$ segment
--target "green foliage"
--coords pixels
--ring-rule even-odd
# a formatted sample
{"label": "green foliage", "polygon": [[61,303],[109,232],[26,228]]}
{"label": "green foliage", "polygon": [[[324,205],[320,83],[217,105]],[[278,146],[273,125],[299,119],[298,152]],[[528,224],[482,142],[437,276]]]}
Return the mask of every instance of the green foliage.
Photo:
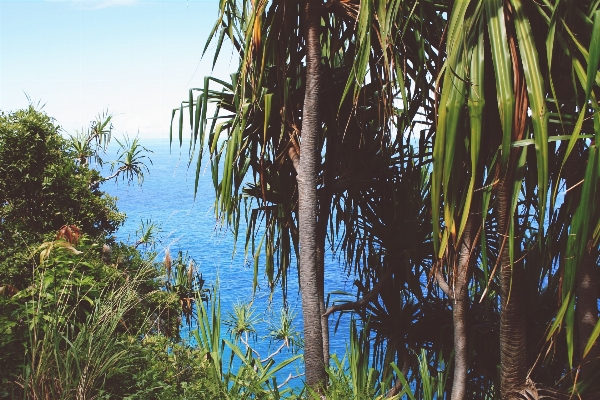
{"label": "green foliage", "polygon": [[123,216],[117,213],[114,200],[100,193],[89,190],[88,185],[95,172],[77,165],[68,149],[68,143],[60,134],[60,127],[54,124],[53,120],[44,113],[31,107],[8,114],[2,113],[0,117],[0,184],[2,233],[13,230],[20,231],[23,238],[19,243],[29,238],[25,234],[40,236],[45,233],[57,231],[64,224],[75,224],[88,235],[107,234],[113,233],[123,220]]}
{"label": "green foliage", "polygon": [[[578,282],[585,258],[590,258],[592,274],[597,274],[598,231],[600,226],[597,140],[600,130],[597,99],[600,26],[599,2],[579,1],[547,1],[543,5],[520,1],[456,1],[448,17],[447,56],[439,77],[440,91],[436,120],[432,186],[433,237],[440,271],[444,271],[451,287],[457,273],[452,260],[459,250],[467,219],[481,214],[479,244],[472,248],[477,276],[470,289],[473,310],[482,315],[476,301],[482,302],[492,322],[500,314],[500,332],[503,360],[487,363],[493,358],[471,355],[469,384],[477,378],[478,396],[502,389],[504,397],[509,390],[537,392],[554,389],[571,395],[578,380],[586,381],[582,395],[598,392],[597,381],[586,377],[599,353],[584,359],[598,337],[588,333],[583,343],[577,343],[576,335],[585,332],[587,323],[575,314],[586,312],[598,328],[597,282],[590,301]],[[473,329],[468,339],[480,349],[482,338],[477,335],[477,323],[469,321]],[[496,382],[494,364],[502,366],[502,384]],[[528,337],[511,347],[506,344],[513,338],[522,337]],[[512,318],[511,308],[524,317]],[[485,354],[477,349],[474,354]]]}
{"label": "green foliage", "polygon": [[[101,166],[100,150],[105,152],[111,133],[110,116],[100,118],[91,125],[90,130],[66,141],[60,136],[59,129],[48,116],[31,108],[3,115],[1,121],[2,183],[2,235],[10,238],[11,229],[20,234],[19,240],[0,242],[7,264],[19,262],[18,275],[3,269],[0,303],[0,396],[42,398],[127,398],[134,399],[221,398],[238,399],[247,398],[276,399],[292,393],[275,380],[275,373],[301,357],[296,354],[276,364],[274,357],[286,348],[297,349],[301,341],[293,326],[293,316],[282,310],[279,323],[270,326],[272,339],[282,345],[263,360],[251,347],[247,333],[253,330],[252,322],[241,313],[233,323],[243,337],[244,349],[220,336],[221,315],[216,292],[208,314],[208,292],[193,260],[181,251],[173,261],[168,253],[163,264],[152,263],[158,228],[148,221],[143,224],[136,247],[104,240],[123,221],[112,200],[98,191],[98,184],[121,174],[129,183],[136,177],[140,183],[148,169],[144,162],[146,149],[136,140],[123,142],[111,177],[103,178],[89,167],[91,157]],[[198,321],[195,339],[201,345],[192,347],[181,342],[178,334],[183,315],[190,326]],[[142,244],[146,245],[145,255],[135,249]],[[23,172],[16,181],[12,179],[15,172]],[[34,196],[41,205],[30,201]]]}
{"label": "green foliage", "polygon": [[25,288],[30,281],[32,265],[27,262],[31,246],[50,239],[63,225],[74,225],[90,236],[105,236],[114,232],[124,221],[124,215],[118,212],[115,199],[89,187],[89,183],[98,179],[98,172],[77,163],[74,155],[69,149],[69,143],[60,135],[60,129],[50,117],[31,106],[25,110],[0,114],[0,241],[2,248],[0,255],[0,283],[10,283],[20,289]]}
{"label": "green foliage", "polygon": [[288,308],[282,307],[279,314],[279,320],[271,323],[269,327],[269,335],[273,340],[281,342],[287,347],[301,349],[303,346],[303,342],[301,334],[294,328],[294,320],[297,314]]}
{"label": "green foliage", "polygon": [[[257,320],[252,318],[251,306],[243,303],[237,307],[238,312],[230,313],[228,324],[233,327],[231,331],[236,343],[221,337],[221,310],[218,290],[214,290],[209,303],[197,302],[198,314],[198,329],[194,330],[193,334],[199,348],[203,350],[206,357],[210,362],[210,378],[214,381],[223,383],[222,399],[271,399],[288,398],[285,396],[295,396],[289,387],[284,388],[292,376],[286,381],[278,383],[275,378],[275,374],[280,370],[300,359],[301,355],[294,355],[276,363],[274,357],[286,346],[285,340],[271,336],[275,340],[283,342],[279,349],[264,358],[255,350],[251,346],[248,340],[248,334],[256,331],[253,323]],[[241,348],[237,339],[244,345],[245,349]],[[277,331],[287,329],[281,326]]]}
{"label": "green foliage", "polygon": [[137,183],[141,186],[143,182],[145,173],[149,173],[147,162],[152,163],[150,158],[145,154],[152,151],[141,145],[137,137],[132,140],[127,136],[121,141],[115,139],[119,145],[119,149],[117,155],[117,159],[111,165],[112,176],[102,179],[109,180],[115,178],[117,181],[119,174],[124,182],[126,180],[128,185],[137,179]]}
{"label": "green foliage", "polygon": [[238,302],[233,305],[233,312],[228,312],[229,316],[225,318],[224,322],[228,327],[228,332],[234,336],[237,341],[242,335],[256,335],[255,325],[258,321],[258,317],[255,315],[256,310],[251,303],[242,303]]}
{"label": "green foliage", "polygon": [[[164,273],[161,285],[166,296],[171,296],[178,304],[177,310],[172,310],[174,314],[184,317],[189,329],[191,329],[194,322],[197,321],[197,314],[195,311],[195,303],[198,301],[206,301],[208,298],[209,290],[204,287],[205,282],[201,275],[198,271],[198,267],[194,260],[186,253],[179,251],[176,258],[172,259],[168,247],[165,251],[165,258],[162,264],[157,266]],[[173,326],[164,325],[162,330],[168,337],[179,337],[179,331],[181,320],[180,325]],[[170,319],[171,310],[164,310],[160,313],[167,316],[166,320]]]}
{"label": "green foliage", "polygon": [[[333,365],[327,369],[330,382],[326,392],[326,398],[337,399],[381,399],[386,398],[389,381],[383,383],[379,381],[379,373],[371,364],[369,360],[370,353],[370,343],[368,326],[363,326],[359,332],[355,319],[351,321],[350,338],[349,346],[346,351],[346,356],[340,361],[336,355],[332,356]],[[398,400],[399,396],[393,396],[391,398]],[[315,395],[315,400],[320,397]]]}
{"label": "green foliage", "polygon": [[156,223],[148,219],[146,221],[142,220],[138,230],[136,231],[136,235],[137,239],[135,245],[136,248],[143,244],[147,248],[155,249],[158,239],[158,235],[161,231],[161,227]]}
{"label": "green foliage", "polygon": [[[374,331],[373,361],[385,377],[409,377],[417,399],[450,396],[452,363],[441,356],[453,353],[453,294],[460,275],[457,264],[468,221],[476,218],[464,287],[468,311],[464,316],[468,334],[467,397],[492,398],[499,395],[500,345],[519,335],[527,345],[511,353],[519,363],[520,384],[539,394],[554,390],[571,394],[574,390],[598,391],[593,375],[577,374],[577,364],[595,370],[589,359],[599,344],[597,283],[590,313],[595,327],[583,344],[575,339],[583,324],[575,315],[584,299],[577,286],[582,260],[590,257],[596,274],[600,232],[597,142],[600,138],[600,115],[598,106],[600,18],[597,1],[547,1],[540,3],[516,0],[414,1],[330,1],[321,11],[322,72],[327,78],[320,94],[327,99],[320,112],[323,118],[320,142],[321,167],[318,178],[320,239],[343,252],[340,256],[356,279],[358,301],[342,309],[355,309]],[[282,1],[252,2],[220,1],[219,16],[209,39],[217,41],[215,59],[224,40],[230,40],[240,56],[237,71],[227,83],[207,76],[203,87],[190,89],[188,99],[179,106],[179,144],[189,115],[191,157],[197,156],[196,172],[198,177],[207,138],[216,196],[215,209],[220,221],[232,225],[236,238],[242,214],[247,218],[246,250],[254,256],[256,277],[261,253],[266,254],[265,271],[272,290],[278,282],[285,289],[292,251],[297,250],[297,191],[293,154],[301,153],[306,41],[300,28],[303,6]],[[525,322],[508,324],[499,319],[507,304],[515,307]],[[216,104],[214,119],[207,115],[207,102]],[[362,382],[370,380],[354,371]]]}
{"label": "green foliage", "polygon": [[103,394],[100,398],[112,398],[117,397],[130,400],[189,399],[209,400],[222,398],[224,389],[221,382],[210,379],[209,369],[211,364],[201,349],[184,344],[175,342],[162,335],[147,335],[140,341],[133,339],[128,350],[131,358],[136,358],[135,365],[107,380]]}
{"label": "green foliage", "polygon": [[110,142],[113,127],[111,121],[113,116],[107,112],[97,116],[96,120],[90,123],[90,127],[86,130],[79,131],[74,135],[70,135],[69,145],[80,165],[87,165],[92,158],[100,167],[104,162],[101,157],[101,153],[105,153]]}
{"label": "green foliage", "polygon": [[120,253],[116,257],[125,261],[118,264],[105,264],[100,255],[101,246],[83,236],[77,248],[62,240],[44,243],[32,257],[40,258],[40,263],[33,271],[32,285],[7,299],[0,299],[0,328],[3,333],[0,349],[1,380],[14,394],[21,392],[29,397],[75,398],[86,397],[99,393],[106,379],[121,370],[129,368],[138,360],[127,353],[128,341],[124,334],[139,335],[148,324],[149,310],[158,306],[152,296],[157,287],[153,282],[158,272],[151,266]]}
{"label": "green foliage", "polygon": [[[152,165],[152,161],[147,154],[153,152],[142,145],[137,137],[132,140],[126,135],[121,141],[115,139],[119,147],[117,154],[117,159],[111,162],[111,175],[107,177],[96,176],[89,183],[90,188],[97,189],[101,183],[114,179],[117,181],[119,176],[130,185],[137,178],[138,185],[142,185],[145,173],[149,173],[148,162]],[[86,131],[82,131],[70,136],[69,149],[80,166],[89,166],[90,160],[94,160],[96,164],[101,167],[105,162],[101,156],[107,151],[112,135],[112,115],[105,112],[90,123],[90,127]]]}
{"label": "green foliage", "polygon": [[[300,355],[285,356],[276,363],[274,357],[286,348],[298,350],[299,336],[293,327],[293,314],[285,310],[269,326],[269,337],[281,347],[263,359],[253,348],[246,334],[257,332],[255,325],[257,321],[249,304],[240,304],[229,317],[235,343],[221,336],[222,318],[218,291],[213,291],[211,299],[198,297],[206,292],[198,291],[194,304],[198,318],[198,328],[192,332],[197,345],[188,345],[161,333],[161,329],[155,329],[157,319],[163,319],[163,324],[181,324],[178,295],[157,288],[164,285],[155,266],[144,261],[134,248],[115,244],[109,258],[102,256],[102,246],[83,235],[77,246],[62,240],[43,243],[31,257],[41,262],[34,271],[33,285],[7,299],[0,299],[0,358],[2,384],[6,389],[0,396],[22,397],[25,392],[29,397],[75,398],[79,396],[93,396],[97,398],[154,399],[294,399],[300,396],[274,377],[277,372],[300,359]],[[348,357],[349,366],[336,360],[336,366],[330,370],[331,385],[328,392],[332,399],[374,398],[382,395],[384,386],[377,381],[378,373],[368,365],[369,346],[368,335],[353,326]],[[167,309],[171,310],[174,321],[164,321]]]}
{"label": "green foliage", "polygon": [[[345,355],[341,361],[336,355],[332,355],[332,365],[327,370],[329,378],[329,385],[325,393],[325,397],[332,400],[361,399],[418,399],[426,400],[443,399],[449,370],[442,360],[434,360],[425,349],[420,349],[420,354],[416,357],[417,365],[417,373],[406,376],[393,362],[385,368],[393,371],[396,385],[392,387],[392,375],[381,375],[369,360],[370,352],[370,331],[367,324],[362,324],[359,329],[355,320],[351,322],[350,339]],[[311,393],[315,400],[321,399],[319,395]],[[440,369],[434,368],[433,365],[440,365]]]}

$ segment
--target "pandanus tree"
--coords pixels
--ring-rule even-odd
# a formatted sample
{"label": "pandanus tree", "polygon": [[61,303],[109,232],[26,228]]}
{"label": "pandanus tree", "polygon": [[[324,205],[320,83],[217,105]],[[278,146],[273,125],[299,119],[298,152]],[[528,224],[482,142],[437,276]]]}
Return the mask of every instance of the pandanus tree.
{"label": "pandanus tree", "polygon": [[[437,113],[432,177],[433,237],[437,259],[437,278],[453,302],[456,363],[452,398],[464,398],[469,365],[465,347],[464,312],[468,310],[469,267],[472,260],[480,260],[479,268],[484,278],[474,286],[483,289],[483,297],[495,296],[492,283],[497,281],[500,307],[500,390],[502,398],[515,398],[540,392],[539,386],[533,383],[537,373],[543,384],[556,386],[561,376],[572,376],[575,330],[583,336],[579,360],[593,347],[597,337],[597,282],[590,288],[593,281],[587,270],[597,271],[594,257],[598,244],[598,165],[596,145],[599,131],[596,95],[600,49],[597,42],[600,16],[597,3],[587,1],[530,3],[519,0],[456,1],[449,16],[444,70],[439,79],[441,88]],[[548,356],[540,364],[533,349],[547,352],[549,347],[559,354],[564,349],[568,364],[560,366]],[[553,310],[545,321],[535,315],[535,290],[544,291],[545,307]],[[578,183],[565,175],[565,167],[577,162],[585,177]],[[562,232],[564,246],[560,249],[552,248],[555,232]],[[566,183],[568,194],[557,211],[559,189]],[[558,333],[564,325],[566,346],[559,345]],[[547,328],[545,333],[533,328],[530,319]],[[575,311],[582,308],[582,315],[579,328],[575,320]],[[554,297],[561,307],[553,308],[547,301]],[[559,377],[548,378],[547,369],[558,372]],[[586,387],[573,385],[562,389],[576,391]],[[549,342],[542,350],[539,345],[545,336]],[[577,158],[572,150],[577,148],[583,149]],[[588,380],[587,394],[595,392]],[[556,154],[552,154],[556,142],[561,143]],[[586,119],[593,119],[594,124],[585,124]],[[577,276],[581,277],[578,291]]]}
{"label": "pandanus tree", "polygon": [[[587,390],[585,385],[574,386],[573,363],[594,357],[598,333],[594,254],[598,247],[598,159],[596,155],[598,63],[598,3],[586,1],[527,3],[516,0],[478,0],[445,2],[349,1],[292,3],[221,1],[219,16],[209,40],[217,39],[217,57],[226,37],[239,55],[239,68],[229,83],[208,77],[203,88],[190,90],[189,100],[179,108],[179,143],[188,107],[192,135],[189,148],[197,153],[196,184],[199,176],[204,142],[207,134],[218,217],[232,226],[236,237],[244,212],[248,221],[246,249],[254,254],[256,276],[260,251],[266,252],[266,273],[272,290],[279,281],[285,289],[293,248],[299,256],[305,327],[307,383],[315,389],[324,383],[323,366],[327,364],[327,321],[324,302],[323,260],[326,237],[341,232],[345,259],[359,276],[359,301],[342,306],[383,322],[403,303],[407,313],[394,320],[423,321],[419,316],[436,313],[442,297],[421,292],[419,283],[425,275],[434,277],[452,306],[454,361],[451,397],[492,396],[499,390],[504,399],[542,391],[529,378],[564,391]],[[392,219],[402,202],[389,199],[416,191],[426,196],[431,193],[432,237],[424,233],[415,243],[398,236],[407,218]],[[415,332],[396,336],[383,324],[373,324],[386,346],[397,343],[384,359],[399,361],[407,347],[428,347],[439,354],[447,346],[435,338],[411,342]],[[428,125],[418,147],[419,157],[404,151],[403,137],[408,147],[420,113]],[[421,247],[421,253],[398,263],[397,244]],[[209,129],[207,112],[209,101],[217,106]],[[429,212],[426,201],[415,212],[422,220]],[[419,177],[431,167],[431,183]],[[496,382],[496,365],[501,367],[500,383]],[[557,355],[536,361],[543,352]],[[408,167],[420,158],[420,168]],[[577,331],[581,344],[573,343]],[[498,324],[499,330],[484,328]]]}
{"label": "pandanus tree", "polygon": [[[266,273],[272,288],[278,280],[285,287],[293,247],[297,250],[304,312],[307,383],[312,387],[323,385],[325,378],[324,367],[328,362],[328,332],[324,297],[324,248],[329,224],[333,218],[344,221],[350,214],[332,216],[332,204],[349,204],[366,193],[349,188],[377,184],[376,180],[359,170],[355,155],[374,150],[370,156],[390,156],[406,131],[413,129],[413,121],[433,89],[433,75],[425,70],[426,60],[434,60],[444,21],[441,16],[427,26],[421,18],[426,8],[434,16],[438,10],[433,3],[386,1],[343,1],[330,3],[250,2],[225,1],[221,3],[219,16],[211,37],[217,40],[217,57],[225,37],[229,39],[240,56],[239,66],[230,83],[206,77],[204,88],[190,90],[190,99],[179,108],[179,140],[181,145],[185,113],[183,108],[188,107],[192,138],[189,147],[197,152],[197,183],[206,132],[211,156],[218,217],[232,225],[236,237],[243,212],[248,210],[247,250],[251,249],[257,263],[259,251],[266,252]],[[211,127],[207,129],[208,102],[217,104]],[[260,223],[264,217],[264,235],[257,239]],[[224,89],[220,91],[209,88],[215,83]],[[242,185],[252,172],[252,183]],[[355,172],[361,172],[365,179],[362,183]],[[400,97],[403,107],[394,104]],[[398,131],[398,141],[391,140]]]}
{"label": "pandanus tree", "polygon": [[[80,166],[88,166],[91,159],[101,168],[105,162],[102,157],[106,152],[112,137],[112,115],[107,110],[90,123],[90,127],[86,130],[78,131],[75,135],[71,135],[69,141],[69,147]],[[113,179],[117,180],[119,176],[130,185],[136,178],[140,187],[143,182],[145,173],[149,172],[147,162],[153,163],[147,154],[152,152],[141,145],[137,137],[132,140],[126,135],[121,141],[115,139],[120,147],[117,153],[117,160],[111,162],[111,175],[106,177],[96,176],[89,184],[90,189],[98,189],[100,184]]]}
{"label": "pandanus tree", "polygon": [[[291,237],[294,246],[299,247],[299,276],[302,289],[306,371],[306,383],[315,390],[325,385],[325,366],[328,350],[324,351],[323,340],[327,341],[327,328],[323,329],[321,316],[324,312],[323,265],[319,266],[317,230],[318,217],[317,178],[321,168],[320,156],[323,145],[320,98],[323,94],[321,55],[321,12],[317,2],[288,6],[281,2],[270,4],[268,10],[266,2],[243,3],[239,9],[235,1],[223,3],[215,32],[222,23],[219,48],[226,32],[240,54],[240,67],[231,85],[220,82],[228,90],[225,94],[209,96],[207,79],[203,94],[198,99],[205,104],[197,104],[194,137],[203,146],[206,105],[209,99],[218,101],[217,114],[223,109],[232,112],[234,116],[210,130],[211,153],[217,155],[213,170],[217,199],[217,209],[237,231],[241,212],[239,201],[240,186],[250,166],[254,174],[256,185],[249,185],[245,190],[262,204],[252,212],[247,238],[248,245],[251,241],[256,261],[264,243],[267,259],[267,276],[272,287],[279,278],[285,287],[291,255]],[[254,248],[254,237],[260,226],[259,213],[266,217],[265,234],[258,247]],[[216,150],[222,128],[229,132],[222,148]],[[274,254],[278,250],[280,254],[279,273],[274,277]],[[225,158],[221,182],[218,177],[219,159],[224,152]],[[306,58],[306,66],[299,61]],[[234,31],[241,32],[239,37]]]}
{"label": "pandanus tree", "polygon": [[[240,67],[231,84],[220,82],[227,90],[222,94],[208,93],[208,78],[203,92],[198,98],[195,122],[192,118],[190,99],[190,119],[194,129],[194,137],[203,147],[207,100],[217,101],[216,117],[222,109],[232,112],[232,116],[211,128],[209,141],[214,158],[213,175],[217,197],[217,212],[233,225],[236,235],[241,214],[239,190],[249,167],[254,174],[256,184],[247,186],[247,194],[254,197],[261,205],[252,212],[247,238],[257,261],[264,242],[267,259],[266,272],[272,287],[279,278],[285,287],[292,246],[299,247],[299,276],[302,289],[306,371],[306,383],[316,389],[325,385],[325,356],[329,352],[323,350],[323,339],[328,329],[322,329],[322,316],[324,312],[323,267],[319,268],[318,262],[316,225],[318,221],[317,177],[321,169],[320,153],[323,147],[322,126],[319,100],[323,94],[321,56],[321,10],[316,2],[288,5],[282,2],[274,2],[267,7],[267,2],[241,3],[224,1],[214,33],[220,28],[219,49],[226,33],[240,54]],[[254,248],[254,237],[260,226],[259,213],[266,218],[264,236],[258,248]],[[279,273],[274,275],[274,255],[277,250],[280,254]],[[229,133],[221,148],[216,148],[223,128]],[[220,154],[225,156],[222,179],[218,180]],[[202,148],[198,160],[199,169]]]}

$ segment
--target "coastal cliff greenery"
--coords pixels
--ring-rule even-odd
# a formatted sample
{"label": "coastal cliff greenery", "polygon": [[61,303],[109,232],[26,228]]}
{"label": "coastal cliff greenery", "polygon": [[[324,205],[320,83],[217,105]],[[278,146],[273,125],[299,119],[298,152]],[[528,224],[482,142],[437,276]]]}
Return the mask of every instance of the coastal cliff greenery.
{"label": "coastal cliff greenery", "polygon": [[[119,155],[107,177],[96,170],[111,139],[111,116],[101,114],[87,129],[65,140],[54,120],[34,106],[0,116],[0,396],[15,398],[383,399],[600,399],[599,243],[600,239],[600,105],[600,1],[442,0],[222,1],[206,49],[216,42],[215,60],[228,40],[239,64],[228,82],[208,76],[172,113],[171,140],[184,146],[184,133],[189,132],[190,165],[196,165],[196,186],[203,163],[210,163],[215,192],[216,221],[229,226],[255,264],[254,288],[263,272],[272,291],[281,290],[287,299],[289,273],[300,277],[304,332],[294,331],[290,311],[284,307],[278,325],[258,335],[252,304],[236,304],[228,315],[221,312],[218,282],[205,283],[191,258],[155,247],[155,225],[146,222],[134,245],[118,244],[111,236],[124,220],[113,199],[100,189],[114,179],[140,184],[151,169],[150,155],[137,139],[118,141]],[[357,288],[353,294],[324,293],[325,255],[334,252]],[[353,315],[344,357],[329,352],[329,326],[342,312]],[[306,374],[277,381],[277,372],[302,358]],[[276,353],[259,355],[252,346],[259,337],[274,341]],[[188,324],[194,345],[180,340],[181,324]],[[245,218],[247,232],[239,232]]]}
{"label": "coastal cliff greenery", "polygon": [[[2,114],[0,121],[0,163],[2,195],[0,203],[0,242],[2,258],[0,271],[0,398],[63,399],[108,398],[157,399],[195,398],[203,399],[273,398],[271,392],[285,395],[286,389],[270,389],[274,372],[299,358],[294,355],[273,366],[273,355],[262,360],[253,353],[247,334],[254,329],[250,320],[235,329],[226,355],[221,336],[221,317],[217,290],[206,286],[193,260],[181,252],[172,259],[167,248],[162,261],[155,246],[156,225],[144,223],[134,246],[116,242],[112,235],[126,217],[116,209],[116,200],[100,190],[101,185],[113,178],[141,182],[151,155],[136,139],[118,142],[121,147],[108,178],[90,166],[100,165],[111,134],[110,115],[102,115],[84,132],[65,140],[58,125],[40,109],[30,108]],[[287,313],[282,313],[282,326],[273,329],[273,342],[285,342],[278,352],[298,348],[298,334],[293,331]],[[194,334],[197,345],[191,346],[180,339],[181,324],[187,324]],[[246,335],[243,347],[237,340],[242,333]],[[234,314],[229,322],[239,325]]]}

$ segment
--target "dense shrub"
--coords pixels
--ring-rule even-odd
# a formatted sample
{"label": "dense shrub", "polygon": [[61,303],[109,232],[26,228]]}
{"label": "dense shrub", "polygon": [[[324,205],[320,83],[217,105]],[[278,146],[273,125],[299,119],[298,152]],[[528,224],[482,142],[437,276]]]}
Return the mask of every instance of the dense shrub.
{"label": "dense shrub", "polygon": [[142,400],[203,399],[210,400],[223,398],[224,391],[221,382],[212,380],[208,372],[210,364],[205,354],[199,349],[175,342],[162,335],[147,335],[141,341],[131,340],[128,354],[137,361],[134,367],[115,375],[107,381],[103,390],[103,398],[122,398],[134,400]]}
{"label": "dense shrub", "polygon": [[[150,321],[153,312],[167,327],[179,326],[178,300],[161,290],[165,283],[160,278],[161,271],[151,261],[153,254],[142,255],[135,247],[115,242],[110,236],[124,221],[125,215],[118,212],[115,199],[99,190],[100,174],[83,161],[73,145],[73,139],[62,138],[60,127],[46,114],[30,106],[25,110],[0,114],[0,388],[0,396],[29,396],[72,397],[72,393],[99,393],[105,380],[122,370],[128,370],[129,362],[116,362],[110,358],[132,346],[130,338],[138,338],[154,329]],[[106,362],[112,367],[97,370],[96,380],[87,382],[85,387],[78,385],[82,368],[98,368]],[[161,310],[173,310],[164,315]]]}
{"label": "dense shrub", "polygon": [[31,281],[31,246],[40,244],[54,235],[64,225],[75,225],[84,233],[92,237],[105,237],[115,231],[124,222],[124,215],[118,212],[115,199],[96,189],[90,190],[90,182],[97,181],[98,172],[76,162],[75,156],[69,149],[69,142],[61,136],[61,128],[47,115],[31,106],[24,110],[0,114],[0,249],[0,285],[10,283],[19,289],[25,288]]}

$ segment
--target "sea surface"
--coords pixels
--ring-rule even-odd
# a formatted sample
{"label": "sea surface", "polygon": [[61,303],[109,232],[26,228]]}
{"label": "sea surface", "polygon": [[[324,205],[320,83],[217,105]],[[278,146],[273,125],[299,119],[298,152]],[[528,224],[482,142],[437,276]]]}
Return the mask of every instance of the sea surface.
{"label": "sea surface", "polygon": [[[128,185],[126,181],[110,181],[103,184],[100,189],[118,198],[118,209],[127,214],[127,220],[116,234],[118,240],[131,244],[135,243],[142,223],[153,222],[160,226],[159,240],[156,248],[159,252],[158,261],[163,261],[166,247],[174,258],[180,250],[192,257],[199,267],[207,287],[212,287],[218,282],[222,313],[222,319],[227,318],[236,303],[252,301],[259,321],[256,325],[257,335],[253,347],[264,358],[280,345],[268,339],[269,328],[279,320],[279,314],[283,304],[281,289],[277,289],[271,299],[264,271],[264,258],[259,263],[259,289],[255,295],[252,290],[253,274],[253,259],[251,254],[244,256],[245,227],[240,227],[239,239],[236,247],[232,232],[217,222],[213,206],[215,197],[210,170],[207,164],[203,166],[195,199],[194,194],[195,162],[188,169],[188,148],[185,140],[181,149],[177,142],[171,148],[166,134],[164,139],[140,139],[141,144],[151,151],[148,156],[152,163],[145,161],[150,171],[145,173],[142,185],[138,187],[137,182]],[[326,253],[325,295],[335,291],[356,292],[352,286],[353,278],[348,276],[339,260],[330,251]],[[343,315],[334,333],[338,317],[330,315],[330,353],[343,357],[349,337],[350,320],[348,315]],[[302,333],[302,317],[300,295],[298,290],[297,267],[294,260],[288,280],[288,305],[295,315],[295,328]],[[283,382],[290,374],[296,375],[304,371],[300,361],[282,370],[276,376],[278,382]],[[105,161],[116,160],[117,143],[113,141],[109,153],[104,157]],[[182,338],[193,346],[194,341],[185,325],[182,331]],[[276,362],[291,356],[291,352],[284,352],[275,358]],[[291,386],[296,388],[302,385],[301,377],[290,382]],[[222,325],[223,337],[228,338],[227,328]],[[332,295],[331,300],[342,298],[338,295]],[[106,163],[103,169],[104,174],[108,172]]]}

